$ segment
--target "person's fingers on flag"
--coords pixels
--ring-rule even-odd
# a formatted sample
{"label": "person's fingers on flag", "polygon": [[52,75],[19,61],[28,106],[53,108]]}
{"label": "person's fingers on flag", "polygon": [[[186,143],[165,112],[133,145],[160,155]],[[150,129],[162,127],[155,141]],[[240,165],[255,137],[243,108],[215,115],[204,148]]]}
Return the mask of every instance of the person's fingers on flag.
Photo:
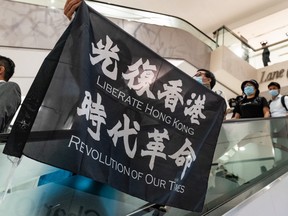
{"label": "person's fingers on flag", "polygon": [[81,4],[82,0],[67,0],[64,7],[64,13],[66,17],[70,20],[72,19],[72,16],[75,11],[79,6]]}

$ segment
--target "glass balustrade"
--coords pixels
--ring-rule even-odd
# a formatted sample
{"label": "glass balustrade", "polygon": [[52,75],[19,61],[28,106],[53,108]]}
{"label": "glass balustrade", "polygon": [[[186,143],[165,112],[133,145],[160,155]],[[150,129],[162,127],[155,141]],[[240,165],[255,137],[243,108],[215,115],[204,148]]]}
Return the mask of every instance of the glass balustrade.
{"label": "glass balustrade", "polygon": [[[107,185],[96,182],[88,178],[75,175],[67,171],[34,161],[24,156],[16,169],[13,168],[13,159],[2,153],[0,154],[0,165],[1,169],[0,182],[1,197],[0,198],[0,215],[45,216],[68,215],[72,216],[97,215],[143,215],[155,213],[158,206],[120,192]],[[276,178],[279,171],[287,166],[288,156],[288,141],[287,137],[288,127],[288,119],[284,117],[278,118],[243,120],[228,120],[223,123],[218,140],[211,169],[204,210],[204,212],[207,212],[248,190],[261,181],[264,188],[263,180],[274,175]],[[175,208],[166,207],[161,208],[162,214],[169,215],[199,215],[199,214]],[[1,153],[5,143],[0,144]],[[141,208],[146,209],[138,212],[136,210]],[[1,135],[2,138],[6,136]]]}
{"label": "glass balustrade", "polygon": [[[222,28],[217,29],[214,33],[215,38],[217,46],[224,46],[228,48],[235,54],[239,57],[246,61],[252,66],[257,69],[263,68],[262,55],[263,49],[259,42],[259,47],[253,47],[249,45],[249,41],[243,37],[236,34],[225,26],[220,27]],[[271,44],[270,43],[268,47],[270,51],[270,59],[273,64],[281,62],[288,60],[287,51],[288,43],[288,39],[275,43]]]}

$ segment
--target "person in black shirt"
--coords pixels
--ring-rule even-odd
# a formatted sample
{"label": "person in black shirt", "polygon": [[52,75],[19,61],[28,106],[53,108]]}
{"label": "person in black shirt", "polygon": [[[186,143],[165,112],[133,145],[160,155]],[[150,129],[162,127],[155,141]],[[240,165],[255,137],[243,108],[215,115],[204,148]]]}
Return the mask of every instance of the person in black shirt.
{"label": "person in black shirt", "polygon": [[270,52],[267,46],[267,42],[268,43],[266,40],[265,42],[261,42],[262,48],[263,46],[262,58],[263,64],[265,67],[269,65],[268,64],[270,61]]}
{"label": "person in black shirt", "polygon": [[269,105],[266,99],[267,98],[261,97],[259,95],[259,85],[257,81],[252,79],[253,80],[249,80],[245,81],[241,84],[241,88],[245,95],[244,98],[237,103],[234,110],[234,117],[232,117],[236,119],[243,118],[257,118],[266,117],[264,118],[270,117],[270,114]]}

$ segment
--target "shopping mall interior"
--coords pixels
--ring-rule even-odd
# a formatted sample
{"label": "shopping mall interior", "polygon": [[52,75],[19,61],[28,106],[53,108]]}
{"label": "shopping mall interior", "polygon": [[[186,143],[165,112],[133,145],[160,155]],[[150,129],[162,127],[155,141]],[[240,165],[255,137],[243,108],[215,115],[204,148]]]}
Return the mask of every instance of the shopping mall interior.
{"label": "shopping mall interior", "polygon": [[[282,94],[288,94],[288,0],[260,0],[235,2],[222,0],[218,1],[209,0],[200,2],[193,0],[170,1],[166,0],[151,1],[119,0],[103,1],[85,1],[87,5],[155,53],[186,76],[192,79],[199,68],[204,68],[213,72],[217,81],[213,91],[221,93],[227,107],[226,116],[222,123],[218,136],[213,138],[216,144],[209,168],[203,206],[200,211],[154,202],[149,199],[141,199],[114,187],[110,183],[94,180],[87,175],[78,175],[70,170],[37,161],[24,154],[20,159],[0,153],[0,215],[15,216],[77,216],[126,216],[142,215],[193,216],[203,215],[216,216],[268,215],[283,216],[288,210],[287,202],[288,166],[288,122],[286,117],[243,119],[231,119],[234,106],[232,102],[238,96],[242,95],[241,83],[246,80],[255,79],[259,84],[260,95],[270,100],[267,85],[272,81],[280,83]],[[2,0],[0,11],[0,55],[9,56],[16,64],[15,74],[10,80],[19,84],[24,102],[46,57],[55,49],[55,45],[72,23],[63,13],[65,0]],[[27,142],[35,144],[45,142],[45,149],[57,138],[70,134],[72,121],[69,117],[64,127],[42,132],[38,130],[50,121],[44,116],[33,125]],[[0,134],[0,148],[2,153],[18,115],[21,111],[22,104],[15,115],[8,132]],[[262,60],[263,42],[267,42],[266,46],[270,51],[270,62],[265,67]],[[45,113],[46,105],[40,103],[39,113]],[[61,114],[60,110],[55,110],[55,116]],[[193,196],[195,191],[191,190],[189,195]],[[15,134],[21,138],[21,134]]]}

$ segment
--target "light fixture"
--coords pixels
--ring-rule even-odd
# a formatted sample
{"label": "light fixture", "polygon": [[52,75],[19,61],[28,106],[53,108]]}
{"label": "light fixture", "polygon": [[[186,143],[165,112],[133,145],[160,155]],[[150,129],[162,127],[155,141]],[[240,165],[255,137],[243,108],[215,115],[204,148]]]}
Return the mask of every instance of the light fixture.
{"label": "light fixture", "polygon": [[239,148],[240,151],[245,151],[247,149],[243,146],[242,146],[240,147]]}

